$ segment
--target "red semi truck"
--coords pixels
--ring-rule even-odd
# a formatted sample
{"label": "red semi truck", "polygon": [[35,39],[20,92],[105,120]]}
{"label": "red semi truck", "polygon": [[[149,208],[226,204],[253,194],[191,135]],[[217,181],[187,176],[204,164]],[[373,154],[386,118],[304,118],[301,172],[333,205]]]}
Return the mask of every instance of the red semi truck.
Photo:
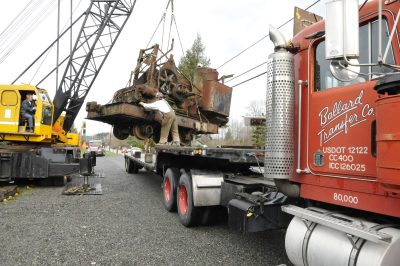
{"label": "red semi truck", "polygon": [[289,260],[296,265],[399,265],[400,257],[400,92],[400,67],[399,32],[400,2],[391,0],[372,0],[359,6],[357,0],[328,0],[326,20],[315,23],[296,34],[289,43],[276,28],[270,27],[270,36],[276,51],[269,56],[268,68],[266,125],[267,131],[265,150],[245,149],[228,147],[210,148],[156,146],[156,155],[143,157],[138,153],[134,156],[125,155],[126,170],[133,174],[141,168],[156,172],[163,177],[164,205],[168,211],[177,211],[182,225],[189,226],[203,222],[209,218],[215,205],[227,207],[230,227],[246,232],[253,232],[270,229],[287,228],[285,245]]}

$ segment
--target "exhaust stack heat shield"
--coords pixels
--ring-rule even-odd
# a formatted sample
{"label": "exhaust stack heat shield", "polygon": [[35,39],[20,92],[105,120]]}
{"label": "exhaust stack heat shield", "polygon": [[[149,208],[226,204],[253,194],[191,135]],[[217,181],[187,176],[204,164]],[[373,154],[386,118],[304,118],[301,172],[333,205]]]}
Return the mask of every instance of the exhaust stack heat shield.
{"label": "exhaust stack heat shield", "polygon": [[269,56],[267,76],[266,117],[266,127],[267,125],[266,138],[265,167],[265,177],[277,179],[287,179],[291,178],[294,170],[294,127],[295,95],[294,72],[294,66],[293,55],[284,49],[277,49],[279,50]]}

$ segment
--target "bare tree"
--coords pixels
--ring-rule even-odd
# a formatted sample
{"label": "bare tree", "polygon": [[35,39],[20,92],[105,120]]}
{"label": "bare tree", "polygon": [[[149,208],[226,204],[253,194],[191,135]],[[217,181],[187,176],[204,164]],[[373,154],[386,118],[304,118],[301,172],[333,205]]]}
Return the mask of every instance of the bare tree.
{"label": "bare tree", "polygon": [[266,112],[266,101],[264,100],[254,100],[250,102],[246,109],[247,109],[247,114],[245,115],[252,116],[261,116],[265,114]]}

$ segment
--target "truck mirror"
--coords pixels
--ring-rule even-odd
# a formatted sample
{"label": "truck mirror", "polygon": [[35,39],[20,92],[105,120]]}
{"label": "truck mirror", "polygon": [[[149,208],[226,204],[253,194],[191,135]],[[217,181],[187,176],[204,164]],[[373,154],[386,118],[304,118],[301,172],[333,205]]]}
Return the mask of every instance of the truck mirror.
{"label": "truck mirror", "polygon": [[349,82],[354,80],[359,77],[360,69],[359,63],[357,59],[351,59],[347,60],[352,64],[350,66],[345,60],[341,59],[333,59],[330,64],[330,70],[332,74],[336,79],[341,81],[344,82]]}
{"label": "truck mirror", "polygon": [[325,50],[326,59],[347,58],[358,58],[359,54],[359,23],[358,0],[327,0],[326,3],[325,35],[326,43],[326,52]]}

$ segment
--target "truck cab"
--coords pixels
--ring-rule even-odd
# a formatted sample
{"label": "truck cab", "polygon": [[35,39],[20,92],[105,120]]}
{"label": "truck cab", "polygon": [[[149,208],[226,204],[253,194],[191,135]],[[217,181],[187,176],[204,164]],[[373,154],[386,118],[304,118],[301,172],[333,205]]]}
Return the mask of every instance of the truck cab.
{"label": "truck cab", "polygon": [[400,210],[395,203],[398,199],[395,194],[390,194],[377,182],[376,109],[376,102],[380,96],[374,88],[379,79],[396,71],[388,65],[399,65],[400,59],[398,34],[399,24],[395,25],[396,13],[399,9],[399,2],[383,2],[382,19],[382,44],[384,52],[394,28],[395,34],[388,46],[385,65],[374,65],[378,58],[379,20],[377,7],[378,1],[367,2],[359,11],[359,55],[357,59],[360,66],[350,66],[346,69],[335,64],[340,60],[326,60],[326,37],[316,33],[325,31],[325,21],[321,21],[307,28],[295,36],[291,42],[300,48],[294,56],[294,69],[296,97],[296,114],[294,118],[294,131],[299,137],[295,147],[296,161],[296,170],[292,181],[301,183],[301,195],[309,199],[400,217]]}
{"label": "truck cab", "polygon": [[282,211],[294,216],[287,229],[285,244],[288,257],[294,265],[397,265],[400,240],[398,226],[400,215],[400,192],[399,165],[400,139],[398,135],[400,120],[398,113],[400,106],[400,60],[399,37],[400,1],[367,1],[360,7],[357,0],[326,0],[326,19],[310,26],[299,32],[289,43],[276,28],[270,27],[270,38],[276,48],[268,60],[265,168],[265,177],[273,179],[278,189],[288,197],[304,200],[301,204],[290,204],[282,207]]}

